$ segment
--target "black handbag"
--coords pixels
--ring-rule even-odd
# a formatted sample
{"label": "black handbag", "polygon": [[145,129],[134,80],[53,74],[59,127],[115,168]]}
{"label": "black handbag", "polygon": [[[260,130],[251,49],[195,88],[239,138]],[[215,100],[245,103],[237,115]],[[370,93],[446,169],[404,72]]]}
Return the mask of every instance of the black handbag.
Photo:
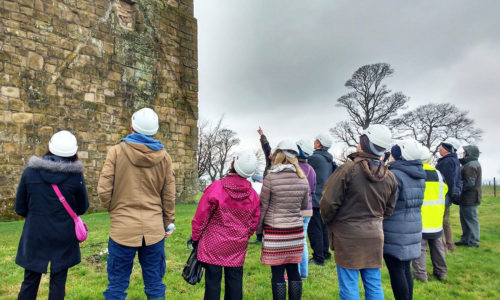
{"label": "black handbag", "polygon": [[197,258],[197,247],[193,247],[193,248],[184,267],[182,274],[183,277],[186,282],[192,285],[194,285],[201,281],[201,279],[203,275],[203,269],[202,264]]}

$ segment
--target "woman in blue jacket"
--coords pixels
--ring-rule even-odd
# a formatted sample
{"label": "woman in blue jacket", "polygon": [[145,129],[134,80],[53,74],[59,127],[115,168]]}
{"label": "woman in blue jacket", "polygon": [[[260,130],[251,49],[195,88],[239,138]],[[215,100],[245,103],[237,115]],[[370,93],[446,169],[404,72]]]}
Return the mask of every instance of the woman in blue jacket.
{"label": "woman in blue jacket", "polygon": [[61,131],[53,135],[49,143],[49,151],[42,157],[31,156],[27,167],[22,175],[17,191],[15,203],[15,210],[17,214],[25,218],[25,222],[16,257],[16,263],[25,269],[24,278],[19,294],[18,299],[28,300],[36,298],[42,273],[46,273],[48,264],[50,261],[50,278],[49,299],[65,299],[65,286],[68,269],[81,262],[80,248],[75,232],[74,222],[58,198],[51,185],[56,184],[70,206],[77,215],[85,213],[89,205],[85,183],[82,171],[83,167],[77,156],[77,141],[74,135],[67,131]]}
{"label": "woman in blue jacket", "polygon": [[384,259],[389,272],[393,293],[396,300],[411,300],[413,293],[413,281],[410,264],[412,260],[420,257],[422,234],[421,208],[423,201],[426,175],[420,159],[420,151],[421,147],[416,140],[407,139],[398,142],[391,150],[389,169],[395,176],[398,183],[397,200],[393,215],[383,221],[384,237]]}

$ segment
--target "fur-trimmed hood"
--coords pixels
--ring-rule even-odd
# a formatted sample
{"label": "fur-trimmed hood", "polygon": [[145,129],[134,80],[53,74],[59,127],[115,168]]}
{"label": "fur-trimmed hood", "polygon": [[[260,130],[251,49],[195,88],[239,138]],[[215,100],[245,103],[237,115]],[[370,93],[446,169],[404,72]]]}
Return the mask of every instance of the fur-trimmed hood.
{"label": "fur-trimmed hood", "polygon": [[30,158],[28,164],[28,168],[38,171],[42,180],[47,183],[52,184],[60,184],[64,182],[69,178],[75,174],[80,174],[83,183],[83,172],[82,174],[83,167],[82,163],[78,161],[74,162],[66,161],[60,157],[54,156],[47,156],[42,158],[34,156]]}
{"label": "fur-trimmed hood", "polygon": [[79,161],[74,162],[56,161],[44,159],[36,156],[32,156],[29,160],[28,165],[30,168],[43,170],[51,172],[72,173],[82,173],[83,167],[82,163]]}

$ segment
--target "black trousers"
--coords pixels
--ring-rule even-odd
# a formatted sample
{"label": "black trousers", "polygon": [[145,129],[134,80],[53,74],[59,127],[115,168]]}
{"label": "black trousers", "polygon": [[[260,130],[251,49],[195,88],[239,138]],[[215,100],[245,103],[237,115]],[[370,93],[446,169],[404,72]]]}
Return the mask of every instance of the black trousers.
{"label": "black trousers", "polygon": [[[24,280],[21,286],[20,291],[18,297],[19,300],[36,300],[38,290],[42,274],[40,273],[28,270],[25,269]],[[48,300],[60,300],[64,299],[65,295],[65,287],[67,276],[68,269],[65,269],[56,273],[51,272],[50,276],[49,295]]]}
{"label": "black trousers", "polygon": [[313,215],[310,220],[307,231],[311,247],[313,251],[313,257],[318,263],[323,263],[325,259],[331,259],[331,253],[329,252],[328,229],[326,225],[322,221],[320,213],[320,209],[313,207]]}
{"label": "black trousers", "polygon": [[289,282],[290,281],[301,281],[301,278],[298,269],[298,264],[283,264],[285,265],[271,266],[272,278],[272,283],[281,283],[285,282],[284,277],[285,268],[288,277]]}
{"label": "black trousers", "polygon": [[384,259],[389,272],[391,283],[392,288],[395,300],[412,300],[413,292],[413,280],[411,272],[411,260],[406,261],[402,261],[393,256],[384,254]]}
{"label": "black trousers", "polygon": [[243,267],[223,267],[204,263],[205,273],[205,291],[204,300],[214,300],[220,299],[222,273],[222,269],[224,269],[225,286],[224,300],[242,300],[242,289]]}

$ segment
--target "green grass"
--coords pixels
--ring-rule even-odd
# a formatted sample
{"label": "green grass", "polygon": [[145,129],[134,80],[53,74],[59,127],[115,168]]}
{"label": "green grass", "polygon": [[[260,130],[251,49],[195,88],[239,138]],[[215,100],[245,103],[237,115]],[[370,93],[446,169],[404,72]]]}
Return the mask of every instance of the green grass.
{"label": "green grass", "polygon": [[[480,249],[458,247],[455,253],[447,255],[448,277],[443,283],[430,276],[428,284],[415,281],[414,290],[414,299],[500,299],[500,218],[500,197],[492,197],[492,190],[486,189],[484,195],[482,204],[479,208],[481,227],[481,245]],[[90,229],[89,239],[82,244],[82,263],[70,270],[66,289],[67,295],[66,299],[101,299],[107,284],[106,263],[105,258],[99,259],[99,252],[107,247],[109,227],[109,217],[105,212],[83,216]],[[182,268],[190,252],[186,247],[186,242],[190,235],[190,221],[196,209],[196,205],[176,205],[176,232],[166,241],[167,271],[164,280],[167,286],[166,299],[203,299],[204,281],[194,287],[185,283],[181,276]],[[0,223],[0,235],[2,239],[0,246],[0,299],[16,299],[19,288],[23,278],[23,269],[14,263],[19,238],[22,230],[23,222]],[[260,263],[260,246],[250,244],[244,269],[244,299],[271,299],[270,268]],[[326,267],[310,266],[309,278],[304,281],[303,299],[338,299],[338,285],[334,262],[327,262]],[[140,266],[136,259],[128,293],[128,299],[145,299]],[[455,240],[458,240],[461,231],[458,216],[458,206],[452,206],[452,221]],[[386,299],[393,299],[388,273],[385,266],[382,270],[382,281]],[[39,292],[39,299],[48,299],[48,276],[43,275]],[[428,260],[428,272],[431,272],[431,264]]]}

